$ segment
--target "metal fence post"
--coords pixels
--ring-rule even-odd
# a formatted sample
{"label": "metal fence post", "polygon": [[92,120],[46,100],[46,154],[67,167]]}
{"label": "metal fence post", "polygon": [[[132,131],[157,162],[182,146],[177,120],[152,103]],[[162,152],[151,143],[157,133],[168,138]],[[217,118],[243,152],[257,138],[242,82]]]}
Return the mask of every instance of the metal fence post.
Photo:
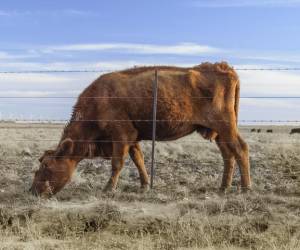
{"label": "metal fence post", "polygon": [[156,132],[156,121],[157,105],[157,101],[158,83],[158,72],[159,71],[155,70],[155,78],[153,82],[153,104],[152,129],[152,155],[151,168],[150,185],[151,189],[153,188],[153,184],[155,172],[155,150]]}

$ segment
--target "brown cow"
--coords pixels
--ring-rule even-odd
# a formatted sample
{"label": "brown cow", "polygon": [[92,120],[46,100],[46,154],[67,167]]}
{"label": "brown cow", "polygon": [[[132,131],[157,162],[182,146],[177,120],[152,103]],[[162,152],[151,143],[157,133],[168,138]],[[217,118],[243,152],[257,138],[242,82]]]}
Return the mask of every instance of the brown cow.
{"label": "brown cow", "polygon": [[300,128],[293,128],[292,130],[291,128],[290,134],[299,133],[300,133]]}
{"label": "brown cow", "polygon": [[138,169],[142,188],[148,188],[149,181],[139,141],[150,140],[152,136],[152,109],[153,91],[152,87],[155,73],[158,69],[158,82],[157,133],[155,138],[159,141],[175,140],[196,131],[207,139],[215,139],[224,160],[224,169],[221,190],[225,190],[231,186],[235,160],[239,166],[241,174],[241,185],[245,191],[250,188],[250,177],[248,147],[238,132],[237,121],[239,97],[239,80],[235,71],[226,62],[212,64],[207,62],[191,68],[167,67],[163,66],[151,67],[141,67],[102,75],[83,91],[74,107],[73,113],[70,121],[65,128],[58,146],[55,150],[46,152],[40,159],[40,169],[36,172],[31,189],[34,194],[43,194],[48,195],[57,193],[69,180],[78,163],[85,158],[90,158],[100,156],[111,160],[112,168],[112,174],[104,190],[114,190],[117,185],[118,179],[126,157],[128,153]]}

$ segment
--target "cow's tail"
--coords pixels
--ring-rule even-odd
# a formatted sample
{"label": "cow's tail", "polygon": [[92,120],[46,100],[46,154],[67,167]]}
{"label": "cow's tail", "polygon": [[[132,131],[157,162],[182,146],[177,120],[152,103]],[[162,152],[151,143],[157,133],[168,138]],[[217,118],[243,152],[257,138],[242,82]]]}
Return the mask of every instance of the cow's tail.
{"label": "cow's tail", "polygon": [[239,109],[240,93],[240,82],[238,78],[235,90],[235,102],[234,107],[236,119],[236,126],[238,123],[238,117]]}

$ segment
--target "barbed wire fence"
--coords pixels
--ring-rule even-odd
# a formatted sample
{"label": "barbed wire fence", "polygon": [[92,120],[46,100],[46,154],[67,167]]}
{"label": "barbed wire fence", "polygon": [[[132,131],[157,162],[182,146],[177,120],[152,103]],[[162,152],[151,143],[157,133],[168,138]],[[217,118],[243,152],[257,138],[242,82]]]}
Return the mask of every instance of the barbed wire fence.
{"label": "barbed wire fence", "polygon": [[[152,67],[154,71],[153,92],[153,97],[133,96],[102,96],[80,97],[86,99],[147,99],[152,102],[152,119],[136,120],[71,120],[72,122],[95,122],[99,121],[116,122],[126,122],[130,121],[139,122],[152,122],[152,136],[151,161],[146,163],[151,163],[150,174],[150,184],[152,189],[153,187],[155,172],[155,164],[161,164],[161,162],[155,161],[156,128],[157,123],[168,122],[173,122],[188,123],[199,122],[201,121],[189,120],[162,120],[156,119],[157,108],[157,104],[163,101],[161,97],[158,99],[158,70],[154,68],[160,66],[156,65]],[[74,70],[66,69],[61,70],[40,70],[0,71],[0,75],[22,75],[38,74],[81,73],[98,73],[103,74],[118,71],[122,71],[121,69],[113,70],[85,69]],[[63,124],[69,122],[70,120],[60,119],[0,119],[0,122],[28,123],[26,126],[20,126],[20,129],[31,128],[28,124],[42,123],[57,124]],[[12,95],[8,96],[0,96],[0,100],[3,99],[73,99],[80,98],[77,96],[15,96]],[[300,120],[239,120],[238,123],[252,124],[250,123],[259,124],[299,124],[300,126]],[[237,71],[300,71],[300,67],[288,67],[266,68],[240,68],[233,68]],[[240,99],[300,99],[300,96],[241,96]],[[104,143],[120,143],[124,141],[102,140],[77,140],[78,143],[95,143],[99,142]],[[49,139],[36,140],[30,139],[21,139],[16,141],[22,142],[37,141],[44,141],[48,142],[57,140]],[[189,96],[193,99],[211,99],[212,97]],[[202,143],[197,140],[188,140],[187,143]],[[289,141],[284,143],[300,145],[300,142],[291,142]],[[6,126],[1,125],[0,129],[8,129],[12,127]],[[219,73],[221,72],[210,70],[202,70],[201,72],[209,71],[210,72]],[[222,120],[215,120],[215,122],[225,122]],[[225,141],[224,141],[218,143],[228,143],[230,142]],[[74,157],[83,157],[81,156],[71,156]],[[187,163],[187,161],[182,161],[183,163]],[[45,126],[40,127],[45,129]],[[51,125],[49,128],[53,128]],[[113,157],[107,157],[111,159]]]}

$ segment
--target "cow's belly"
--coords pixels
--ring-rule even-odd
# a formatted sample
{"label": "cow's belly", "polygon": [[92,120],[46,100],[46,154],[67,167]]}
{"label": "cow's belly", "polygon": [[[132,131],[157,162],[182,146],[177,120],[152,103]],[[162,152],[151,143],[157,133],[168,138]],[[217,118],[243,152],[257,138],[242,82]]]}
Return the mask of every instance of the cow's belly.
{"label": "cow's belly", "polygon": [[[156,140],[161,141],[175,140],[190,134],[196,130],[195,126],[190,124],[184,123],[175,123],[157,122],[156,127]],[[138,138],[140,140],[151,140],[152,138],[152,134],[153,126],[151,122],[146,123],[146,122],[143,124],[140,123],[135,125],[139,133]]]}

